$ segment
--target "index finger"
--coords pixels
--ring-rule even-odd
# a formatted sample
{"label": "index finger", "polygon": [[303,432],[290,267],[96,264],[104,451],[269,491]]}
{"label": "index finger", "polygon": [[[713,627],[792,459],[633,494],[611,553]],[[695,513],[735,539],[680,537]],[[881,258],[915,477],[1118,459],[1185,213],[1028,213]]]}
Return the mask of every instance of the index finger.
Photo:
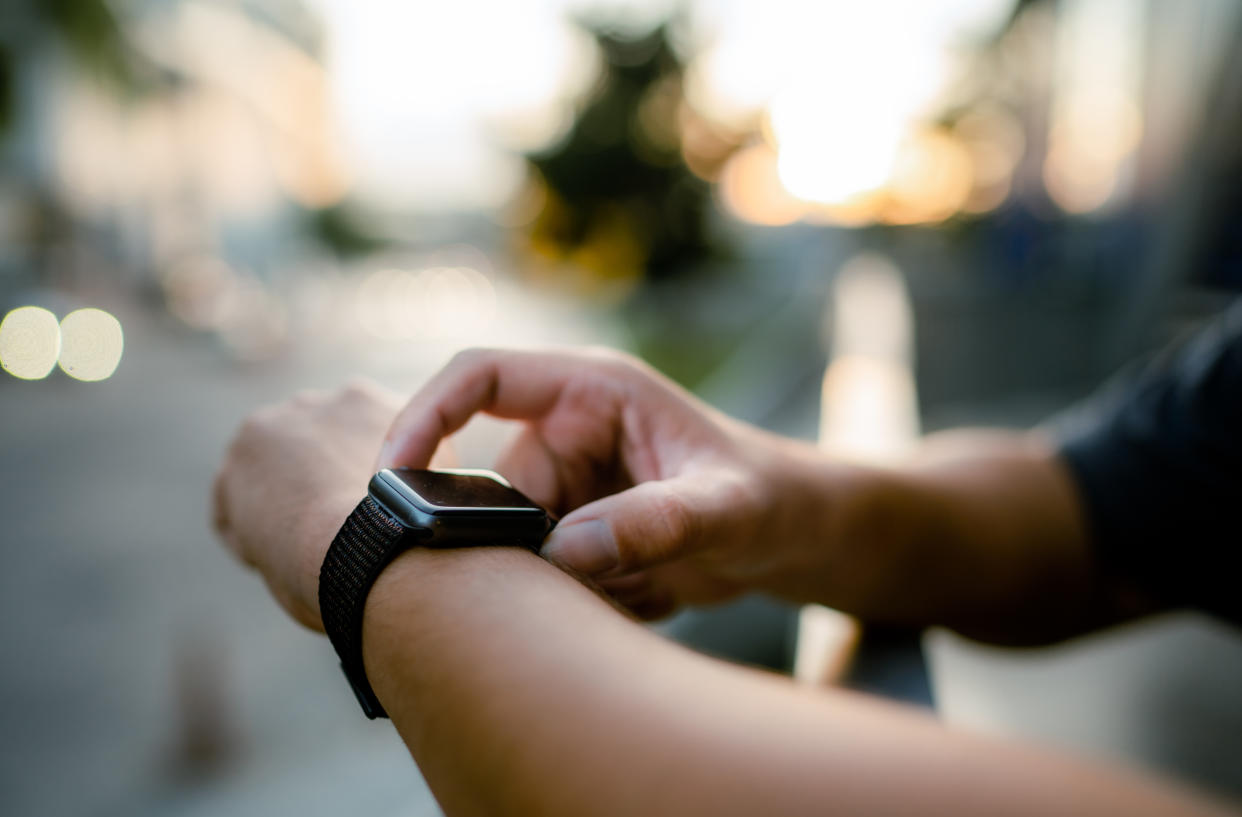
{"label": "index finger", "polygon": [[458,354],[414,395],[397,416],[387,434],[377,464],[378,468],[404,466],[426,468],[441,440],[461,428],[475,413],[482,412],[508,419],[536,419],[548,413],[556,403],[571,374],[582,363],[579,358],[568,353],[534,352],[472,348]]}

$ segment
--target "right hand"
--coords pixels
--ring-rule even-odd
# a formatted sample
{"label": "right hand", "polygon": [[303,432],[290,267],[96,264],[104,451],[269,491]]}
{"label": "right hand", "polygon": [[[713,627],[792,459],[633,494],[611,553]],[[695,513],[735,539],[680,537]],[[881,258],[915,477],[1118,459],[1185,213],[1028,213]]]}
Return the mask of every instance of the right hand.
{"label": "right hand", "polygon": [[771,435],[721,415],[639,361],[616,352],[599,350],[546,352],[470,350],[460,354],[413,397],[393,423],[380,456],[379,467],[426,467],[439,443],[479,411],[526,425],[495,465],[521,491],[563,517],[544,545],[543,554],[554,563],[590,577],[634,613],[651,619],[668,613],[681,604],[721,601],[748,589],[763,589],[794,598],[814,598],[816,578],[830,556],[824,537],[829,502],[822,483],[811,476],[825,466],[802,445]]}

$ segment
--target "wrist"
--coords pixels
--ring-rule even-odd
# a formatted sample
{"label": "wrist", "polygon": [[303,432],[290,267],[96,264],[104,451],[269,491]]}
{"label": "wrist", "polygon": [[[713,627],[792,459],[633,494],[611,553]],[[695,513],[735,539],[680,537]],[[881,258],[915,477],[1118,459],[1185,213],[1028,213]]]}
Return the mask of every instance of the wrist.
{"label": "wrist", "polygon": [[882,469],[834,460],[813,445],[802,443],[786,448],[775,479],[779,495],[785,498],[778,507],[771,529],[788,552],[785,578],[793,591],[786,595],[797,601],[814,601],[854,613],[862,613],[882,597],[893,547],[897,547],[903,521],[894,508],[899,502],[892,473]]}
{"label": "wrist", "polygon": [[822,529],[827,536],[822,545],[828,555],[824,565],[824,603],[864,619],[902,625],[922,626],[937,623],[953,625],[978,592],[979,575],[986,570],[975,560],[964,557],[963,543],[973,537],[962,534],[973,525],[959,517],[954,504],[936,482],[906,469],[827,462],[820,476],[832,496]]}
{"label": "wrist", "polygon": [[319,576],[328,549],[335,536],[366,493],[341,489],[316,499],[297,518],[294,533],[299,546],[301,561],[298,567],[298,591],[300,600],[311,615],[318,628],[322,630],[322,621],[319,599]]}
{"label": "wrist", "polygon": [[[456,624],[478,614],[490,605],[489,585],[519,581],[536,564],[559,576],[561,572],[552,568],[531,552],[517,547],[471,547],[447,549],[413,547],[397,556],[377,577],[366,599],[362,619],[362,659],[367,679],[391,717],[400,722],[400,713],[406,700],[423,700],[418,692],[426,665],[410,658],[414,655],[431,655],[439,649],[433,642],[445,639],[452,640],[460,636]],[[498,619],[492,623],[497,630],[505,625]],[[511,617],[513,610],[503,610],[502,617]],[[397,685],[403,690],[399,696],[392,693]]]}

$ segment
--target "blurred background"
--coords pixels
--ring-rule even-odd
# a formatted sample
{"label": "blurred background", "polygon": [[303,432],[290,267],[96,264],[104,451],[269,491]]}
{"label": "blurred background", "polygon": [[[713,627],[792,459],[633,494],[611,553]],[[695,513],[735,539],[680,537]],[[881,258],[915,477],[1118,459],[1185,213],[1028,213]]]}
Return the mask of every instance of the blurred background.
{"label": "blurred background", "polygon": [[[863,3],[780,0],[462,0],[452,3],[364,0],[4,0],[0,17],[0,527],[5,567],[0,573],[0,811],[13,815],[439,813],[392,729],[362,720],[325,643],[293,625],[211,537],[207,486],[233,428],[250,409],[302,388],[332,387],[360,373],[407,394],[457,350],[470,345],[605,344],[635,352],[728,413],[852,457],[893,458],[922,433],[960,424],[1028,427],[1052,417],[1120,366],[1218,311],[1242,288],[1242,7],[1229,0],[879,0]],[[1070,744],[1241,796],[1238,637],[1208,620],[1184,616],[1117,640],[1020,655],[985,654],[942,633],[928,637],[929,677],[915,638],[897,661],[864,661],[862,686],[939,707],[949,720]],[[664,627],[698,648],[782,670],[794,667],[797,611],[754,598],[715,612],[689,612]],[[462,433],[466,460],[485,465],[507,429],[481,421]]]}

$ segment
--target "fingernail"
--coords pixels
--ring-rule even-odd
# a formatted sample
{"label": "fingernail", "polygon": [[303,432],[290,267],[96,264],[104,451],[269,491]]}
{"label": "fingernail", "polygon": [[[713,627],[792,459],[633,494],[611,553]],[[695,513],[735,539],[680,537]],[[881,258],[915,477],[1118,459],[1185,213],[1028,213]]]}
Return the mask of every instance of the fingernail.
{"label": "fingernail", "polygon": [[382,446],[377,460],[377,464],[380,469],[389,467],[392,460],[392,456],[395,446],[393,442],[385,442]]}
{"label": "fingernail", "polygon": [[541,552],[545,558],[588,575],[599,575],[617,566],[619,559],[617,544],[609,526],[602,520],[589,520],[554,529],[546,541]]}

